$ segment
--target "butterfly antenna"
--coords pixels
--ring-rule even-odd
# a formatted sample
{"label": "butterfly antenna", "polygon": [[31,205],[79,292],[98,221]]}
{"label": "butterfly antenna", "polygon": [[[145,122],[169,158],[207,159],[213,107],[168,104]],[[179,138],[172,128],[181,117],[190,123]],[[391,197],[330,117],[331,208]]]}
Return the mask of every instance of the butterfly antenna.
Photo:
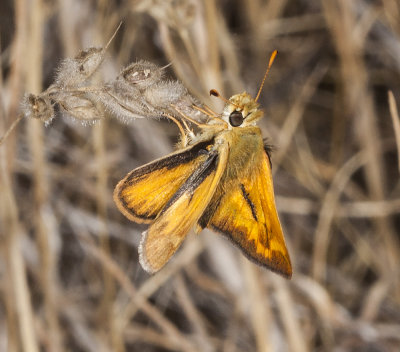
{"label": "butterfly antenna", "polygon": [[277,54],[277,50],[274,50],[272,54],[271,55],[268,66],[266,71],[259,89],[256,97],[255,99],[256,103],[260,95],[265,82],[267,76],[274,61]]}
{"label": "butterfly antenna", "polygon": [[222,96],[220,94],[217,90],[213,89],[210,90],[210,95],[217,97],[224,101],[225,103],[233,105],[237,108],[239,108],[239,106],[233,103],[229,100]]}

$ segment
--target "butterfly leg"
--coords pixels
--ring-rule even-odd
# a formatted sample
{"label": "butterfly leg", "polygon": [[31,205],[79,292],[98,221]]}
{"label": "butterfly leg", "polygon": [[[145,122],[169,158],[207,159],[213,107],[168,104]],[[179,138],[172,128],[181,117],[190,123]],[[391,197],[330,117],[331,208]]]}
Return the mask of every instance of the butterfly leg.
{"label": "butterfly leg", "polygon": [[[210,128],[215,129],[216,125],[202,124],[186,115],[176,106],[172,104],[170,105],[185,119],[202,129]],[[206,113],[209,116],[217,119],[221,121],[222,122],[221,125],[223,125],[225,130],[226,127],[227,129],[227,123],[221,119]],[[198,110],[201,111],[199,107],[194,107]]]}
{"label": "butterfly leg", "polygon": [[[168,118],[174,122],[178,127],[180,131],[181,137],[180,141],[181,147],[186,147],[188,144],[188,138],[187,134],[181,124],[176,118],[169,114],[164,113],[164,116]],[[189,135],[193,138],[194,134],[189,128],[187,124],[182,119],[182,122],[184,125]]]}
{"label": "butterfly leg", "polygon": [[[219,121],[223,124],[226,125],[226,122],[219,117],[220,115],[216,113],[210,108],[206,105],[204,105],[204,108],[203,108],[193,105],[192,107],[197,110],[203,113],[208,116],[212,119],[215,119]],[[207,120],[207,124],[208,122],[210,120]]]}

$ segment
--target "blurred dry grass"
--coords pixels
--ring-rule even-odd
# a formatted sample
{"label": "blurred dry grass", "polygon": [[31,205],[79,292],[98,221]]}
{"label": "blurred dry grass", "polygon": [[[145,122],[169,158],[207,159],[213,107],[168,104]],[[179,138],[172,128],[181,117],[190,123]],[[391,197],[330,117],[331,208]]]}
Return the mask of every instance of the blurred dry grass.
{"label": "blurred dry grass", "polygon": [[[276,148],[273,158],[275,187],[279,210],[294,265],[293,279],[289,282],[248,262],[228,241],[205,231],[198,238],[190,237],[171,263],[151,278],[138,265],[137,246],[143,228],[128,221],[117,211],[112,200],[113,185],[131,169],[171,151],[178,133],[174,125],[164,121],[138,120],[127,126],[111,118],[93,126],[83,126],[61,115],[47,129],[38,121],[23,121],[0,148],[0,351],[52,351],[400,351],[400,194],[399,171],[400,127],[396,106],[400,105],[400,3],[396,0],[307,0],[191,1],[187,0],[97,1],[49,1],[3,0],[0,5],[1,65],[0,136],[17,117],[23,92],[38,93],[52,82],[55,68],[62,58],[73,56],[85,47],[105,44],[120,21],[124,24],[111,46],[101,72],[105,79],[115,76],[121,67],[137,59],[146,59],[161,65],[172,62],[170,74],[180,78],[191,92],[210,105],[217,103],[206,95],[214,87],[228,96],[245,90],[255,94],[273,49],[280,51],[260,100],[267,114],[260,127]],[[389,109],[388,90],[393,92]]]}

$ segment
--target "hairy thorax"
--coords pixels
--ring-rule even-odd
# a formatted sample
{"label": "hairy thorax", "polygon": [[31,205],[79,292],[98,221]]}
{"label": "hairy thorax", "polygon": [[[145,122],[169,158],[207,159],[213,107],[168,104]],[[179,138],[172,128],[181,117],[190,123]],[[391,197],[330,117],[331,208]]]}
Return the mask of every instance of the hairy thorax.
{"label": "hairy thorax", "polygon": [[263,150],[263,142],[260,129],[255,126],[248,126],[246,127],[237,128],[222,131],[216,138],[216,144],[228,144],[229,148],[228,166],[225,171],[223,177],[227,183],[228,182],[237,178],[239,173],[244,174],[251,174],[253,170],[250,169],[260,164],[258,160],[254,159],[263,157],[263,152],[260,153],[260,150]]}

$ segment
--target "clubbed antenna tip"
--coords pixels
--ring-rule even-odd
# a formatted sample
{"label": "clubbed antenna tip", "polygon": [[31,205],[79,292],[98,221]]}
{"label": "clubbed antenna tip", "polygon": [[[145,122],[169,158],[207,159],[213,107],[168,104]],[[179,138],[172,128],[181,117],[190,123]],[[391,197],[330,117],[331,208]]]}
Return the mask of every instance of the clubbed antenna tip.
{"label": "clubbed antenna tip", "polygon": [[224,101],[225,103],[233,105],[237,108],[239,108],[239,106],[237,106],[237,105],[233,103],[229,100],[222,96],[221,95],[217,90],[213,89],[210,90],[210,95],[217,97]]}
{"label": "clubbed antenna tip", "polygon": [[265,73],[261,84],[256,97],[255,99],[256,103],[260,95],[265,82],[267,76],[273,63],[278,52],[276,51],[278,50],[274,50],[270,57],[269,63],[267,69]]}

